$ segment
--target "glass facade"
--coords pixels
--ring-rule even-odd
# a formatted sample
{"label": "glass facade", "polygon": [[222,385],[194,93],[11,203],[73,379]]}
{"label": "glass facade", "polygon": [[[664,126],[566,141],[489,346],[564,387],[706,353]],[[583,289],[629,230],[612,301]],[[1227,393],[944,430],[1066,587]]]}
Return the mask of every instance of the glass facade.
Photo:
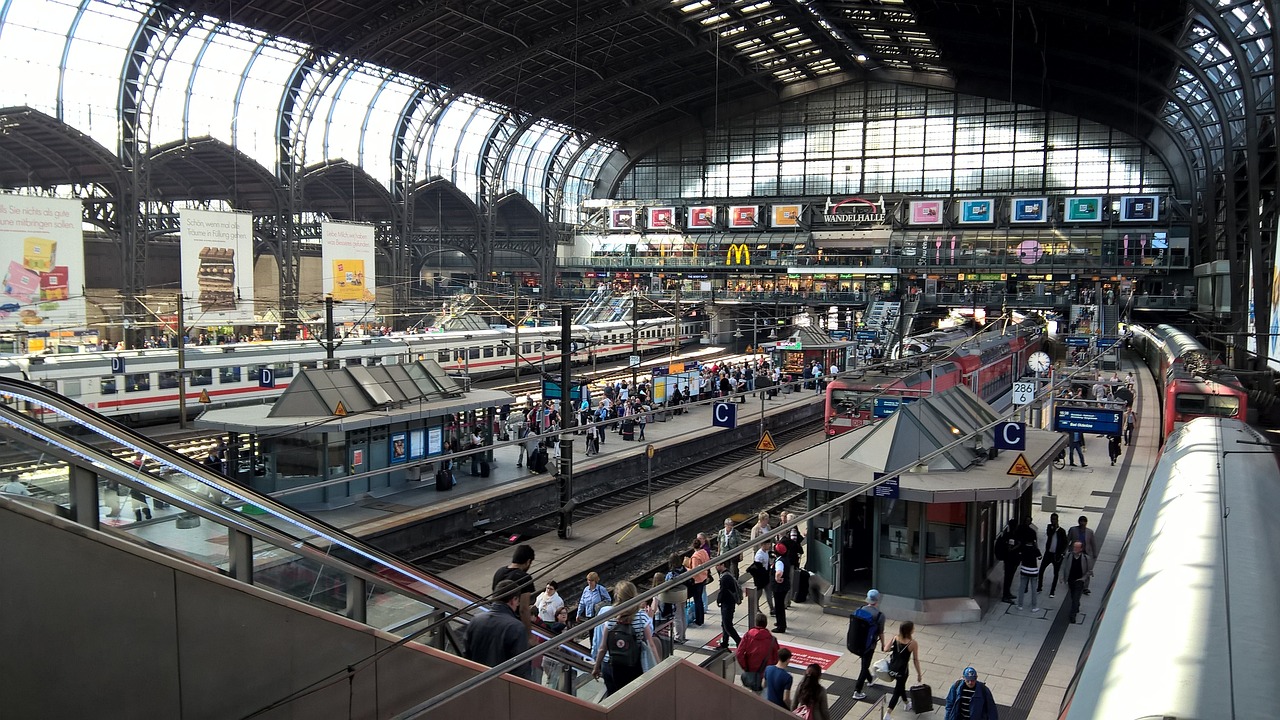
{"label": "glass facade", "polygon": [[[170,42],[168,53],[155,64],[152,81],[159,79],[145,124],[152,147],[209,135],[246,154],[274,175],[279,161],[279,114],[290,78],[303,67],[310,75],[303,86],[320,88],[309,123],[300,128],[301,159],[306,166],[344,158],[390,188],[394,178],[393,149],[401,138],[412,146],[413,115],[435,119],[417,135],[426,142],[416,153],[418,181],[437,174],[451,181],[478,203],[483,159],[500,154],[498,122],[517,123],[512,113],[476,98],[450,94],[447,89],[370,64],[323,57],[303,43],[204,17]],[[8,0],[0,17],[0,70],[7,79],[0,89],[0,106],[30,106],[80,129],[112,152],[119,151],[121,87],[128,49],[150,11],[150,3],[53,0]],[[541,209],[550,192],[564,183],[564,220],[576,221],[580,202],[593,187],[594,176],[615,146],[597,142],[567,167],[580,146],[568,128],[538,120],[515,139],[506,164],[499,167],[493,192],[516,190]],[[418,92],[448,103],[438,111],[431,101],[410,105]],[[332,66],[332,78],[317,77],[318,68]]]}
{"label": "glass facade", "polygon": [[1138,140],[1091,121],[1005,102],[916,87],[864,83],[820,93],[769,110],[736,118],[705,134],[685,137],[640,160],[620,182],[616,198],[760,197],[898,193],[1090,193],[1167,192],[1173,188],[1168,170]]}

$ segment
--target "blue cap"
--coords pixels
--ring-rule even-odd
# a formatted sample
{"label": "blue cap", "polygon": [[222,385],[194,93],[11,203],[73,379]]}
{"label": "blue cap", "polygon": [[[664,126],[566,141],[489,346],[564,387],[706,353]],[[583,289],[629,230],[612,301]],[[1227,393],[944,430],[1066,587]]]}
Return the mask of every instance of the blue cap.
{"label": "blue cap", "polygon": [[966,667],[962,674],[964,679],[969,680],[977,680],[977,674],[976,670],[972,667]]}
{"label": "blue cap", "polygon": [[880,597],[879,591],[875,589],[871,589],[867,595],[867,603],[875,603],[879,601]]}

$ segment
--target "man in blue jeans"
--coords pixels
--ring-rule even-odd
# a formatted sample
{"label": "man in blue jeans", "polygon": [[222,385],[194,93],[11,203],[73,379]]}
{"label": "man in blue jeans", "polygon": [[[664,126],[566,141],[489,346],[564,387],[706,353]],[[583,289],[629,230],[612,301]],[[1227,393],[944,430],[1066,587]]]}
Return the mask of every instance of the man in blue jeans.
{"label": "man in blue jeans", "polygon": [[1075,458],[1078,453],[1081,467],[1087,467],[1083,454],[1084,442],[1083,432],[1077,430],[1070,433],[1068,458],[1071,466],[1076,466]]}

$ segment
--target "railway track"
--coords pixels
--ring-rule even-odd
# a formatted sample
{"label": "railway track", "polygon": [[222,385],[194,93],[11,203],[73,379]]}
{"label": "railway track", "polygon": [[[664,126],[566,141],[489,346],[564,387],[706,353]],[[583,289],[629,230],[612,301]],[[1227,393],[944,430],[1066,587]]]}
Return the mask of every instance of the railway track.
{"label": "railway track", "polygon": [[[559,512],[553,511],[481,533],[448,546],[412,557],[410,561],[426,571],[437,575],[459,566],[486,558],[493,554],[510,548],[513,537],[523,540],[557,530]],[[685,484],[711,473],[757,456],[751,442],[724,451],[718,455],[672,471],[654,475],[651,480],[652,490],[656,492]],[[643,478],[599,497],[578,501],[574,517],[579,520],[606,512],[647,497],[649,484]],[[817,420],[773,433],[779,446],[820,429],[821,421]]]}

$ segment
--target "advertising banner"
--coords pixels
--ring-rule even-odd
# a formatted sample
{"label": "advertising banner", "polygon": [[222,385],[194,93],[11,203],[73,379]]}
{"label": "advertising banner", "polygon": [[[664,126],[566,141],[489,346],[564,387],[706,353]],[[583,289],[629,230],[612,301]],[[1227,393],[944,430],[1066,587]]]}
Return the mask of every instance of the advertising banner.
{"label": "advertising banner", "polygon": [[647,227],[650,229],[666,229],[675,227],[675,208],[672,206],[656,207],[648,208],[647,213]]}
{"label": "advertising banner", "polygon": [[802,208],[799,204],[789,204],[785,205],[773,205],[771,208],[771,227],[776,228],[792,228],[800,226],[799,225]]}
{"label": "advertising banner", "polygon": [[758,226],[759,206],[755,205],[750,205],[746,206],[729,206],[729,227],[732,229],[750,229]]}
{"label": "advertising banner", "polygon": [[61,327],[83,326],[87,323],[84,293],[85,273],[81,202],[77,200],[11,195],[0,195],[0,330],[48,330]]}
{"label": "advertising banner", "polygon": [[961,200],[958,222],[965,224],[988,224],[994,222],[994,201],[990,199]]}
{"label": "advertising banner", "polygon": [[925,201],[910,201],[909,206],[909,223],[915,225],[937,225],[943,223],[943,201],[931,200]]}
{"label": "advertising banner", "polygon": [[1067,198],[1064,218],[1065,222],[1101,222],[1102,218],[1103,196],[1077,196]]}
{"label": "advertising banner", "polygon": [[1010,213],[1010,223],[1040,223],[1048,221],[1048,198],[1038,197],[1036,198],[1014,198],[1011,203]]}
{"label": "advertising banner", "polygon": [[209,211],[193,209],[180,209],[182,284],[186,323],[197,327],[253,323],[253,238],[251,213]]}
{"label": "advertising banner", "polygon": [[366,319],[372,320],[372,306],[375,301],[375,231],[373,225],[335,222],[323,222],[321,228],[322,245],[323,293],[333,296],[335,322],[358,322]]}
{"label": "advertising banner", "polygon": [[714,229],[717,221],[717,208],[714,206],[694,206],[688,208],[687,223],[687,228],[691,230],[707,230]]}

